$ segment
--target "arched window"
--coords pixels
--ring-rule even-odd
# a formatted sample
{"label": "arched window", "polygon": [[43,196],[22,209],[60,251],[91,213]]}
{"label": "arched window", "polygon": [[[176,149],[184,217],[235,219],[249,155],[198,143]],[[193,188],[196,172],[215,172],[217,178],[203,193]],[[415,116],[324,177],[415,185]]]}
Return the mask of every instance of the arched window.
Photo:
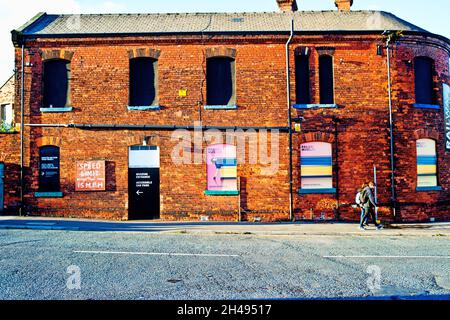
{"label": "arched window", "polygon": [[130,83],[129,88],[129,104],[134,107],[139,106],[153,106],[157,104],[157,82],[156,78],[157,70],[157,60],[152,58],[144,57],[130,59],[130,70],[129,79]]}
{"label": "arched window", "polygon": [[207,59],[207,105],[212,106],[228,106],[236,104],[235,83],[235,60],[228,57],[212,57]]}
{"label": "arched window", "polygon": [[39,192],[56,192],[60,191],[60,151],[59,147],[55,146],[44,146],[39,149]]}
{"label": "arched window", "polygon": [[333,57],[328,55],[323,55],[319,57],[319,71],[320,93],[320,104],[334,104],[334,80],[333,61]]}
{"label": "arched window", "polygon": [[43,107],[46,108],[53,107],[57,108],[66,107],[70,104],[70,62],[66,60],[58,59],[54,60],[49,60],[44,62],[43,67]]}
{"label": "arched window", "polygon": [[438,187],[437,170],[436,141],[431,139],[421,139],[417,141],[417,171],[418,177],[417,184],[417,188]]}
{"label": "arched window", "polygon": [[213,195],[228,194],[235,194],[238,192],[237,185],[237,154],[236,145],[219,144],[215,145],[207,146],[207,194]]}
{"label": "arched window", "polygon": [[311,104],[310,93],[310,75],[309,56],[302,54],[295,56],[295,65],[296,87],[296,104]]}
{"label": "arched window", "polygon": [[330,143],[322,142],[312,142],[308,143],[301,144],[301,188],[304,192],[308,192],[312,193],[316,191],[320,193],[324,191],[334,192],[333,185],[332,151],[332,146]]}
{"label": "arched window", "polygon": [[427,57],[416,57],[414,60],[415,82],[415,86],[416,104],[427,104],[431,105],[435,104],[434,85],[433,81],[434,65],[434,61]]}

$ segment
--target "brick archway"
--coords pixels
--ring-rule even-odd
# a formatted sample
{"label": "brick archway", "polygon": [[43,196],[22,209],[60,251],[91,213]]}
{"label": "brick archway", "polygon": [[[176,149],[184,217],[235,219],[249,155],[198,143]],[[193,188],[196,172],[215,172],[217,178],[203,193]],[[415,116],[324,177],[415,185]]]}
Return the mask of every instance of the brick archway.
{"label": "brick archway", "polygon": [[51,137],[45,136],[47,137],[43,137],[36,139],[36,143],[38,147],[47,146],[51,145],[54,146],[61,147],[62,143],[62,138],[58,137]]}
{"label": "brick archway", "polygon": [[161,54],[161,50],[156,49],[152,48],[136,48],[128,50],[128,55],[129,59],[140,58],[151,58],[157,60],[158,60]]}
{"label": "brick archway", "polygon": [[42,61],[44,61],[56,59],[61,59],[69,61],[71,61],[74,55],[74,51],[60,50],[43,50],[39,53],[41,54]]}
{"label": "brick archway", "polygon": [[433,139],[437,141],[439,140],[439,134],[436,130],[428,128],[429,129],[419,129],[415,131],[414,132],[414,136],[415,140],[424,139],[426,138]]}
{"label": "brick archway", "polygon": [[206,51],[206,58],[221,57],[227,57],[235,60],[237,53],[236,49],[231,48],[219,47],[215,47],[213,48],[208,48]]}
{"label": "brick archway", "polygon": [[335,139],[334,135],[329,133],[319,132],[310,132],[301,135],[301,143],[316,142],[321,142],[334,143]]}

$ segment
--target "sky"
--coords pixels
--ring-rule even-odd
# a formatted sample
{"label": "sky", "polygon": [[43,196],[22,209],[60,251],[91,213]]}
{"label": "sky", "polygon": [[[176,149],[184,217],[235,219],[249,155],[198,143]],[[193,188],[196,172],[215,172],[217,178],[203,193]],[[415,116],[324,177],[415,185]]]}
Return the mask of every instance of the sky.
{"label": "sky", "polygon": [[[275,0],[169,0],[165,1],[157,0],[26,0],[0,0],[0,55],[0,86],[13,74],[14,64],[14,57],[10,31],[21,26],[39,12],[56,13],[151,13],[194,12],[242,12],[279,11]],[[450,38],[450,0],[354,0],[353,10],[381,10],[390,12],[431,32],[443,35]],[[299,10],[335,10],[334,0],[297,0]]]}

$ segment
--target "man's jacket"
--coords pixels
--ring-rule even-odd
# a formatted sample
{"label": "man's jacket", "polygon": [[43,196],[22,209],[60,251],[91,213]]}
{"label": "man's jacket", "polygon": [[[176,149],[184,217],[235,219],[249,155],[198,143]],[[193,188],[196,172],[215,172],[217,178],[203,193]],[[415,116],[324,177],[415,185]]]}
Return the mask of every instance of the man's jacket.
{"label": "man's jacket", "polygon": [[378,206],[377,205],[373,191],[368,185],[363,191],[364,193],[364,198],[365,202],[364,202],[363,206],[367,208],[372,207],[374,208]]}

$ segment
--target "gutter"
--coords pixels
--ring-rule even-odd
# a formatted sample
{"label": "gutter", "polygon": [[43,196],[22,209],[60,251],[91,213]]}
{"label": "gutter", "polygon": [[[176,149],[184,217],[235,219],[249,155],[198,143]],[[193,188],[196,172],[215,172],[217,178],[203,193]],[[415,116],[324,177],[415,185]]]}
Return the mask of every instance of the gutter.
{"label": "gutter", "polygon": [[213,129],[220,130],[267,130],[277,130],[281,132],[289,132],[289,129],[286,127],[268,127],[260,126],[262,127],[238,126],[190,126],[168,125],[147,125],[107,124],[25,124],[24,127],[41,128],[65,128],[87,130],[146,130],[163,131],[186,130],[190,131],[199,130],[209,130]]}
{"label": "gutter", "polygon": [[20,110],[21,116],[20,139],[20,157],[21,161],[20,170],[20,204],[19,215],[22,216],[24,209],[24,108],[24,90],[25,80],[24,82],[25,73],[24,69],[25,67],[24,56],[25,56],[24,52],[25,50],[24,45],[22,42],[21,55],[21,100],[20,105],[21,103]]}
{"label": "gutter", "polygon": [[393,110],[392,97],[392,79],[391,74],[390,43],[391,39],[389,37],[386,41],[387,56],[388,80],[389,107],[389,115],[390,137],[390,153],[391,175],[391,199],[393,207],[393,211],[394,219],[396,216],[396,205],[397,199],[396,201],[395,180],[395,161],[394,150],[395,146],[394,135],[393,129],[394,130]]}
{"label": "gutter", "polygon": [[293,202],[293,148],[292,125],[291,102],[291,96],[290,73],[290,61],[289,46],[294,36],[294,16],[292,16],[290,37],[286,43],[286,71],[287,93],[287,105],[288,119],[289,141],[289,213],[290,221],[294,221]]}
{"label": "gutter", "polygon": [[[131,37],[154,36],[184,36],[188,35],[201,36],[202,32],[197,31],[185,32],[141,32],[111,33],[71,33],[49,34],[25,34],[18,30],[14,30],[13,33],[19,33],[28,39],[49,38],[97,38],[120,37]],[[294,31],[300,35],[370,35],[378,35],[385,30],[372,30],[368,31],[364,30],[339,30],[317,31],[303,31]],[[223,35],[227,36],[232,35],[240,36],[245,35],[290,35],[289,31],[282,30],[276,31],[263,30],[261,31],[207,31],[202,33],[205,35]],[[450,39],[441,35],[423,31],[403,31],[404,35],[431,37],[444,41],[450,46]],[[402,30],[393,30],[397,32]]]}

